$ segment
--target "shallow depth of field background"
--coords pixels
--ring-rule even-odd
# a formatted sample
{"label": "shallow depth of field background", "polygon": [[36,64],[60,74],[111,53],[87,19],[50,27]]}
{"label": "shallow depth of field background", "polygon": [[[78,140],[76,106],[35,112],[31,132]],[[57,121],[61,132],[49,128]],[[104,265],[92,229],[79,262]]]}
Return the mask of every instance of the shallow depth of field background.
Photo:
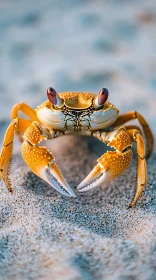
{"label": "shallow depth of field background", "polygon": [[16,102],[23,100],[34,106],[45,100],[47,87],[51,86],[55,87],[58,92],[65,91],[85,91],[98,92],[101,87],[108,87],[110,94],[110,100],[120,107],[124,111],[130,110],[134,108],[140,110],[144,115],[144,110],[148,111],[148,117],[151,122],[152,116],[151,112],[156,106],[156,101],[154,100],[156,88],[156,34],[155,30],[156,24],[156,6],[155,1],[118,1],[114,0],[106,1],[76,1],[72,0],[62,1],[47,0],[43,1],[10,1],[0,1],[0,33],[0,101],[1,105],[0,116],[6,119],[11,106]]}
{"label": "shallow depth of field background", "polygon": [[[16,103],[22,101],[35,108],[46,99],[46,89],[50,86],[55,88],[57,92],[68,91],[88,91],[96,93],[103,87],[107,87],[110,93],[109,101],[118,106],[122,113],[137,109],[149,122],[156,137],[156,2],[151,0],[111,0],[107,1],[93,0],[40,0],[36,1],[28,0],[0,0],[0,7],[0,144],[2,145],[4,133],[10,120],[10,109]],[[32,279],[75,280],[84,279],[133,280],[137,279],[154,280],[156,254],[155,226],[156,222],[155,213],[155,192],[156,176],[155,153],[148,163],[148,182],[146,190],[135,209],[127,210],[127,206],[133,196],[136,161],[136,156],[129,170],[119,178],[103,187],[94,190],[89,193],[79,194],[76,199],[66,199],[54,191],[45,183],[30,172],[23,161],[20,154],[20,144],[16,138],[13,158],[12,171],[12,180],[15,191],[12,198],[1,181],[0,191],[0,279]],[[72,136],[48,143],[57,159],[63,173],[72,187],[76,192],[76,187],[96,164],[96,160],[103,152],[103,145],[96,140],[85,138],[76,138]]]}

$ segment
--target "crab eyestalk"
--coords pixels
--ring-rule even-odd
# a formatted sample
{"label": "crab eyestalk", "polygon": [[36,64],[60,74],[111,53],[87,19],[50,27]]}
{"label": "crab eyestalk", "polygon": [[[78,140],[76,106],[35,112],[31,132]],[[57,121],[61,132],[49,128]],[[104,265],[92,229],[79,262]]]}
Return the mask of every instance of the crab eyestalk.
{"label": "crab eyestalk", "polygon": [[95,100],[94,105],[95,103],[95,108],[98,108],[102,106],[107,101],[109,93],[107,89],[106,88],[102,88],[98,94]]}
{"label": "crab eyestalk", "polygon": [[63,99],[60,98],[60,97],[55,90],[56,89],[54,89],[50,87],[47,89],[47,96],[50,102],[55,106],[60,108],[61,107],[64,105]]}

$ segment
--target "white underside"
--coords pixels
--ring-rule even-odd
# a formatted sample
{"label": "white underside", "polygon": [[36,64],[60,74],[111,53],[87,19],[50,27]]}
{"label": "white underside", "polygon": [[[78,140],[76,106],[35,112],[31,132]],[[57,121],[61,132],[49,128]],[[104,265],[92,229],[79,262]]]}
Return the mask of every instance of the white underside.
{"label": "white underside", "polygon": [[107,127],[114,123],[118,116],[118,115],[117,111],[113,108],[107,109],[109,110],[104,110],[94,111],[93,114],[84,116],[84,115],[80,116],[78,121],[73,117],[71,115],[67,115],[65,116],[61,111],[57,110],[51,110],[45,107],[40,109],[37,113],[37,115],[42,124],[51,129],[65,130],[71,133],[75,131],[75,127],[78,127],[79,129],[78,133],[95,130],[102,129]]}

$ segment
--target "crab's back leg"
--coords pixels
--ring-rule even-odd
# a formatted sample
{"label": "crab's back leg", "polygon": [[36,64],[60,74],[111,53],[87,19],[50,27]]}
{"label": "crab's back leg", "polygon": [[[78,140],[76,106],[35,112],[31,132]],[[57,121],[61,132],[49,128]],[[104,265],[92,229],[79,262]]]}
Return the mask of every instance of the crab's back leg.
{"label": "crab's back leg", "polygon": [[137,146],[138,163],[137,172],[137,178],[136,189],[134,197],[132,201],[129,206],[130,207],[132,207],[137,201],[141,195],[144,189],[146,184],[147,174],[146,167],[145,152],[145,148],[144,141],[139,131],[135,129],[132,129],[127,131],[131,137],[132,140],[136,142]]}
{"label": "crab's back leg", "polygon": [[31,120],[38,121],[38,120],[35,110],[31,108],[31,107],[26,104],[22,102],[16,104],[12,107],[11,114],[11,118],[12,120],[17,118],[18,116],[19,118],[19,111],[20,111],[31,119]]}
{"label": "crab's back leg", "polygon": [[46,140],[48,138],[47,137],[52,139],[53,138],[63,135],[63,131],[52,131],[47,134],[48,133],[47,129],[45,130],[41,127],[39,123],[35,122],[33,122],[24,133],[23,138],[24,141],[22,145],[22,154],[23,158],[30,169],[38,176],[44,180],[58,191],[66,196],[75,196],[74,192],[72,190],[62,175],[55,162],[55,160],[51,152],[44,147],[38,145],[42,140]]}
{"label": "crab's back leg", "polygon": [[[32,121],[39,121],[36,114],[35,110],[26,104],[22,102],[16,104],[12,107],[11,114],[11,120],[17,119],[19,116],[19,112],[21,112],[25,115]],[[24,132],[20,130],[19,130],[17,126],[16,129],[16,133],[20,141],[22,142],[21,132]]]}
{"label": "crab's back leg", "polygon": [[93,132],[93,136],[97,138],[108,145],[114,148],[114,151],[108,151],[101,156],[97,161],[98,161],[98,163],[95,167],[90,173],[82,182],[78,187],[78,190],[81,192],[89,190],[104,183],[108,182],[113,179],[120,175],[124,172],[125,169],[127,169],[131,162],[132,158],[132,141],[130,135],[126,132],[126,128],[122,127],[118,129],[118,130],[110,132],[103,132],[99,131]]}
{"label": "crab's back leg", "polygon": [[113,127],[117,127],[122,125],[129,121],[133,120],[134,119],[138,119],[139,122],[143,129],[147,142],[147,150],[146,157],[150,157],[151,154],[153,150],[154,142],[154,138],[151,130],[147,122],[143,117],[141,114],[136,111],[132,111],[130,112],[129,112],[119,116],[115,123],[114,122]]}
{"label": "crab's back leg", "polygon": [[9,175],[9,169],[12,153],[13,145],[14,133],[17,128],[18,130],[19,131],[24,132],[28,127],[31,123],[31,121],[29,120],[25,120],[21,118],[16,118],[16,119],[12,121],[7,130],[4,137],[3,146],[1,151],[0,160],[0,174],[3,180],[9,191],[12,191],[11,182],[10,184]]}
{"label": "crab's back leg", "polygon": [[130,130],[134,129],[138,131],[140,131],[138,132],[142,135],[143,134],[139,126],[135,125],[126,125],[124,126],[126,130]]}

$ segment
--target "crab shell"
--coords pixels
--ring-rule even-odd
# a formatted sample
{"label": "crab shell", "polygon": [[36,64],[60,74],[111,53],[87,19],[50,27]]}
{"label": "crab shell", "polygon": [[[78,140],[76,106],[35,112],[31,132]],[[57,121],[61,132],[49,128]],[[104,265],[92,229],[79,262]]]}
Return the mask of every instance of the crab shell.
{"label": "crab shell", "polygon": [[87,131],[91,131],[99,129],[103,129],[109,126],[115,122],[118,116],[119,111],[117,107],[116,107],[107,101],[103,106],[97,107],[95,102],[97,95],[92,93],[78,92],[79,93],[71,92],[64,92],[59,94],[60,100],[62,101],[60,107],[54,106],[50,101],[46,101],[37,108],[36,112],[38,118],[42,124],[49,128],[53,128],[53,129],[66,131],[66,133],[74,132],[82,133]]}

